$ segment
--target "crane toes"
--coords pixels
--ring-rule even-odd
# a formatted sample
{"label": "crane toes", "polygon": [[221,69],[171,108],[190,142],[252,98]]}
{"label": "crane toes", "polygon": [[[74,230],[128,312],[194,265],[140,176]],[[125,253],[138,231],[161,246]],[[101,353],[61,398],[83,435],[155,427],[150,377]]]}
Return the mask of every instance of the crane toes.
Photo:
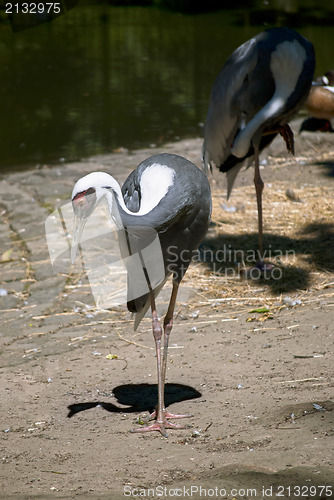
{"label": "crane toes", "polygon": [[161,433],[163,437],[168,437],[168,435],[166,431],[166,429],[184,429],[192,427],[188,425],[186,425],[176,424],[165,420],[161,422],[156,421],[152,424],[148,426],[140,428],[132,429],[131,432],[136,433],[142,433],[146,432],[157,431]]}
{"label": "crane toes", "polygon": [[[172,419],[177,418],[175,419],[186,418],[190,418],[194,416],[195,415],[189,414],[176,414],[165,411],[165,413],[164,415],[166,419]],[[155,409],[150,415],[149,421],[155,419],[157,415],[157,411]]]}
{"label": "crane toes", "polygon": [[131,432],[134,433],[142,433],[146,432],[157,431],[161,433],[163,437],[168,437],[168,435],[166,431],[166,426],[164,422],[157,422],[156,420],[156,422],[148,426],[140,428],[132,429]]}
{"label": "crane toes", "polygon": [[[161,420],[155,420],[155,422],[147,426],[139,428],[134,429],[130,432],[137,433],[142,433],[146,432],[157,431],[161,433],[165,437],[169,437],[165,429],[183,429],[190,428],[190,425],[184,425],[178,424],[171,422],[166,419],[173,418],[179,418],[188,417],[191,415],[178,415],[172,414],[168,412],[165,412]],[[152,415],[155,415],[155,410]]]}

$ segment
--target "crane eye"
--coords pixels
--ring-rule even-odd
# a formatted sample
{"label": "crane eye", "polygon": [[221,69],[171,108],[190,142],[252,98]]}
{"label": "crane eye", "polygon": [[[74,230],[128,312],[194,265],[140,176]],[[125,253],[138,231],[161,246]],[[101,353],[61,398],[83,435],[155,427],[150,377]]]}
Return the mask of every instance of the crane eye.
{"label": "crane eye", "polygon": [[73,209],[76,215],[80,217],[88,217],[92,212],[95,206],[96,202],[96,192],[95,188],[90,188],[78,193],[73,197],[72,201]]}
{"label": "crane eye", "polygon": [[91,195],[95,193],[95,189],[91,187],[91,188],[88,189],[78,193],[73,197],[72,202],[85,198],[87,196]]}

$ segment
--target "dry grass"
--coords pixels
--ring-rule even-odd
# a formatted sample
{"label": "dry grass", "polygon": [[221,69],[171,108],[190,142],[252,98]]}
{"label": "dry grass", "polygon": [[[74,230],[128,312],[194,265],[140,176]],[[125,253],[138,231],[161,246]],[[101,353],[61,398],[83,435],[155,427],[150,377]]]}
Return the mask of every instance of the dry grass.
{"label": "dry grass", "polygon": [[281,295],[304,295],[314,290],[334,287],[334,263],[333,259],[334,239],[334,186],[316,187],[306,185],[302,188],[287,192],[289,182],[276,182],[271,186],[265,186],[263,198],[264,237],[265,261],[273,264],[273,268],[263,273],[259,272],[255,265],[258,259],[257,212],[254,186],[246,186],[235,189],[228,203],[225,193],[217,187],[212,187],[213,203],[212,225],[201,249],[201,256],[205,262],[198,262],[189,269],[184,281],[190,283],[208,299],[233,300],[239,303],[252,303],[255,297],[267,303],[275,303]]}

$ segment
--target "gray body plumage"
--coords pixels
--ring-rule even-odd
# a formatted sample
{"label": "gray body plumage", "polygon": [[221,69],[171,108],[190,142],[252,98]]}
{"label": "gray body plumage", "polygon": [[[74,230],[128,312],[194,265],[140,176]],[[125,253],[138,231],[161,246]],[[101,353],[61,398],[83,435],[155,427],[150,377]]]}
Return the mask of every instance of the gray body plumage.
{"label": "gray body plumage", "polygon": [[[129,232],[131,241],[131,253],[140,250],[147,245],[153,234],[145,233],[148,227],[154,229],[158,234],[162,250],[165,272],[165,280],[154,291],[157,296],[168,277],[172,274],[175,281],[181,281],[189,265],[194,252],[202,241],[208,229],[211,211],[211,196],[209,183],[201,171],[189,161],[177,155],[165,154],[159,154],[146,159],[131,173],[122,186],[122,193],[126,207],[133,212],[138,212],[141,206],[142,198],[141,179],[145,170],[155,164],[166,165],[175,171],[174,181],[167,193],[149,213],[141,217],[130,216],[125,213],[121,213],[122,223]],[[127,303],[131,311],[136,313],[135,329],[150,306],[149,293]],[[131,275],[128,274],[128,289],[131,294]],[[138,246],[135,244],[136,236]]]}
{"label": "gray body plumage", "polygon": [[166,153],[153,156],[143,161],[128,177],[121,190],[116,180],[111,176],[103,172],[93,172],[77,181],[72,194],[72,202],[75,215],[81,221],[74,235],[74,242],[72,246],[72,261],[74,261],[77,247],[86,221],[104,197],[108,200],[110,213],[118,228],[118,240],[121,254],[127,270],[128,299],[127,304],[130,311],[136,313],[135,329],[150,306],[150,290],[155,298],[171,274],[175,283],[180,283],[191,261],[193,254],[203,239],[208,229],[211,212],[211,195],[208,180],[201,170],[181,156]]}
{"label": "gray body plumage", "polygon": [[[275,93],[276,85],[271,66],[273,54],[283,42],[288,42],[293,50],[299,46],[305,51],[305,57],[303,61],[302,68],[292,91],[285,99],[284,104],[267,118],[252,137],[258,142],[260,151],[273,140],[276,134],[275,129],[286,124],[299,109],[307,97],[311,85],[315,63],[315,58],[312,44],[303,37],[294,31],[286,28],[273,28],[260,33],[236,49],[226,62],[213,85],[206,122],[203,150],[203,167],[207,170],[213,164],[228,175],[228,194],[230,194],[235,178],[247,158],[251,164],[254,153],[253,144],[249,145],[245,154],[240,157],[233,154],[231,150],[240,133],[270,100]],[[289,78],[282,67],[282,78]]]}

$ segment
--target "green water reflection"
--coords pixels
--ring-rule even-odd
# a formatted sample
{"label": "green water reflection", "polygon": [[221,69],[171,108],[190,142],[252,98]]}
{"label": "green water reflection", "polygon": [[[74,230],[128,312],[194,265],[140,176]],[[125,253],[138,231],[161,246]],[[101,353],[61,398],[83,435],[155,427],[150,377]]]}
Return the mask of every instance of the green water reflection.
{"label": "green water reflection", "polygon": [[[317,55],[317,75],[334,68],[332,36],[334,32],[334,2],[292,1],[250,2],[252,7],[238,11],[228,10],[195,15],[186,15],[150,7],[113,7],[106,5],[80,5],[52,22],[27,30],[13,33],[4,15],[0,27],[0,165],[2,171],[11,169],[13,164],[40,163],[48,161],[71,160],[95,154],[109,152],[118,147],[133,148],[163,143],[174,139],[202,135],[201,124],[205,119],[211,86],[222,64],[235,47],[266,27],[272,25],[290,25],[314,42]],[[289,7],[289,13],[282,10],[282,4]],[[281,10],[274,9],[279,3]]]}

